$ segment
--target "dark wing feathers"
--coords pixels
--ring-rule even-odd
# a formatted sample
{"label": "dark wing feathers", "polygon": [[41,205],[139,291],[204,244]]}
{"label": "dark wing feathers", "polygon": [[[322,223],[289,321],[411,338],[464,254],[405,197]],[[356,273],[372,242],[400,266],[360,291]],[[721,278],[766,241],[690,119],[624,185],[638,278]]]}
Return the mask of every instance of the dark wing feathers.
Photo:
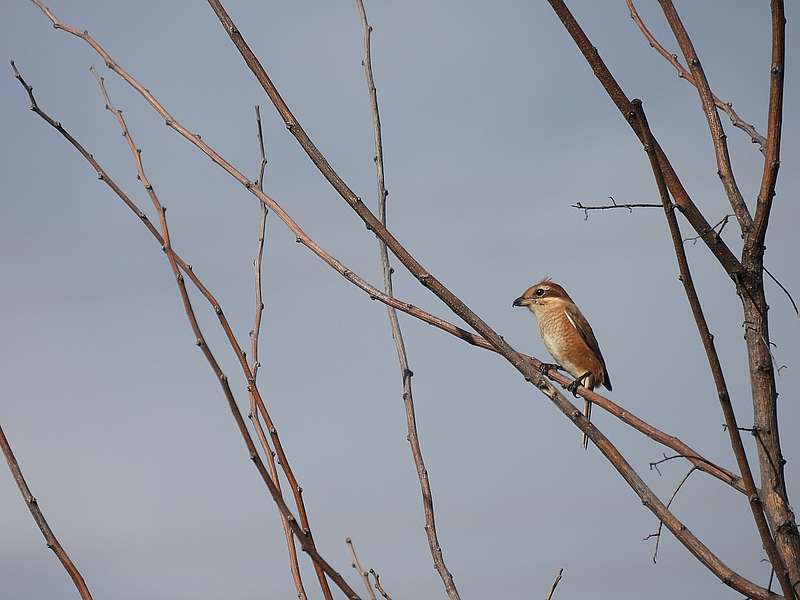
{"label": "dark wing feathers", "polygon": [[586,319],[575,304],[567,304],[565,307],[565,312],[587,345],[595,354],[599,359],[602,365],[604,373],[604,380],[603,384],[610,392],[612,388],[609,374],[597,340],[590,325]]}

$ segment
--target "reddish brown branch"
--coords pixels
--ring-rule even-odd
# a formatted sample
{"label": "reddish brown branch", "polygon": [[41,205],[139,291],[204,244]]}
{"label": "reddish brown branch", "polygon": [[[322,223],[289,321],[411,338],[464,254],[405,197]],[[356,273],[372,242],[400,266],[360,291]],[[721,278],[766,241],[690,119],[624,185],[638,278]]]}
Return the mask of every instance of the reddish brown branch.
{"label": "reddish brown branch", "polygon": [[[254,387],[256,384],[257,374],[260,367],[259,356],[259,337],[264,306],[262,291],[262,267],[268,209],[263,203],[259,203],[261,216],[260,220],[257,252],[254,260],[255,280],[255,309],[254,326],[250,332],[251,346],[251,369]],[[260,419],[255,392],[250,391],[248,395],[250,403],[249,417],[254,427],[268,464],[270,475],[278,491],[282,494],[281,484],[275,461],[275,453],[271,448]],[[306,600],[307,596],[303,584],[301,571],[299,566],[295,541],[287,518],[281,515],[282,526],[286,540],[290,569],[298,600]],[[256,105],[257,138],[259,143],[260,159],[259,173],[257,181],[257,187],[263,191],[263,180],[267,163],[260,114],[260,107]]]}
{"label": "reddish brown branch", "polygon": [[[724,241],[713,233],[710,225],[686,191],[665,154],[656,141],[656,151],[668,187],[682,213],[693,228],[701,237],[709,249],[723,267],[729,276],[736,277],[743,271],[742,265]],[[593,71],[598,80],[636,135],[642,140],[642,134],[631,115],[631,108],[629,100],[601,58],[597,49],[588,38],[565,4],[563,0],[547,0]]]}
{"label": "reddish brown branch", "polygon": [[768,525],[741,438],[719,358],[696,291],[686,256],[679,227],[655,150],[654,143],[645,113],[639,100],[634,100],[632,104],[640,129],[644,135],[644,148],[648,155],[668,224],[685,292],[699,333],[705,350],[729,434],[731,444],[746,489],[750,507],[764,548],[777,575],[786,599],[794,598],[794,592],[781,556],[778,551]]}
{"label": "reddish brown branch", "polygon": [[313,143],[280,96],[263,67],[245,41],[239,30],[218,0],[209,0],[222,25],[282,117],[287,126],[320,171],[371,231],[377,235],[420,283],[438,296],[441,300],[485,339],[530,382],[546,395],[562,413],[587,435],[642,500],[643,504],[664,520],[665,524],[690,552],[725,583],[740,592],[752,594],[765,599],[771,597],[769,592],[735,573],[715,556],[673,515],[664,506],[641,479],[615,447],[565,396],[558,391],[496,332],[417,261],[382,224],[337,174]]}
{"label": "reddish brown branch", "polygon": [[771,0],[772,44],[771,57],[767,141],[763,172],[756,209],[753,231],[744,251],[759,256],[763,256],[763,247],[775,190],[780,163],[780,154],[782,127],[783,97],[785,57],[785,25],[784,4],[782,0]]}
{"label": "reddish brown branch", "polygon": [[[220,304],[205,286],[198,286],[216,314],[234,352],[238,358],[248,384],[248,393],[253,399],[257,411],[264,419],[281,466],[291,486],[300,518],[300,526],[310,535],[310,527],[302,496],[302,491],[295,477],[284,452],[275,426],[270,417],[253,377],[252,371],[225,315]],[[107,103],[107,107],[116,117],[133,154],[139,179],[147,191],[160,218],[163,247],[184,296],[185,286],[171,247],[166,218],[166,208],[161,205],[152,185],[145,175],[141,159],[141,150],[135,146],[121,112],[113,108],[102,80],[97,77]],[[315,563],[315,567],[322,590],[326,600],[332,600],[332,595],[321,565]],[[265,444],[264,449],[268,456],[268,461],[274,467],[269,445]],[[273,482],[277,482],[277,471],[274,472]],[[261,430],[262,443],[267,442]],[[188,295],[184,299],[184,304],[188,303]],[[280,486],[276,483],[276,488],[280,494]],[[257,429],[261,429],[260,423],[256,423]]]}
{"label": "reddish brown branch", "polygon": [[[752,595],[759,600],[776,598],[764,589],[738,575],[723,563],[672,514],[664,506],[610,441],[590,422],[585,419],[580,410],[546,381],[527,359],[512,348],[493,330],[420,265],[397,241],[333,171],[320,154],[314,162],[329,178],[339,182],[344,186],[340,191],[351,206],[364,221],[387,245],[416,278],[439,297],[494,347],[530,382],[540,389],[570,421],[590,438],[651,512],[661,519],[688,550],[723,581],[738,591]],[[154,97],[113,60],[103,48],[87,33],[60,23],[49,10],[42,8],[57,27],[82,39],[104,57],[107,65],[138,91],[167,120],[167,124],[187,138],[273,210],[287,224],[297,225],[274,201],[258,189],[237,170],[197,137],[192,135],[172,118]],[[242,49],[243,54],[255,61],[254,71],[266,74],[219,3],[209,0],[215,8],[221,10],[220,18],[226,30]],[[293,522],[292,528],[305,550],[322,565],[326,573],[337,573],[318,555],[309,535]],[[288,510],[259,459],[255,464],[262,465],[262,476],[280,510],[288,514]],[[290,113],[289,130],[297,129],[296,135],[308,137]],[[312,144],[305,149],[313,158],[317,148]],[[271,100],[276,103],[277,91],[272,88]],[[243,436],[248,434],[242,422]],[[39,0],[33,0],[38,6],[43,6]],[[263,87],[267,83],[259,79]]]}
{"label": "reddish brown branch", "polygon": [[[81,574],[53,532],[40,508],[37,500],[33,495],[30,490],[8,440],[0,426],[0,446],[12,475],[29,510],[36,524],[40,530],[46,542],[47,547],[52,550],[73,582],[82,600],[92,600],[92,596]],[[11,64],[14,69],[16,76],[30,94],[31,88],[23,81],[12,60]]]}
{"label": "reddish brown branch", "polygon": [[[304,551],[325,570],[343,591],[352,590],[335,570],[319,555],[307,530],[300,526],[274,485],[255,448],[232,393],[227,377],[221,370],[215,358],[208,347],[202,334],[197,338],[197,342],[220,384],[250,457],[282,515],[286,516],[294,534],[299,540]],[[138,217],[162,247],[165,246],[163,237],[141,209],[134,203],[114,181],[87,150],[57,121],[40,109],[32,93],[32,89],[17,73],[17,78],[25,88],[31,101],[31,109],[69,141],[92,166],[98,174],[98,178],[111,188]],[[191,266],[182,259],[174,250],[170,250],[170,254],[183,272],[206,298],[217,306],[215,299],[194,272]],[[183,276],[177,278],[180,287]],[[218,316],[225,319],[220,309]]]}
{"label": "reddish brown branch", "polygon": [[731,165],[727,142],[727,137],[724,132],[714,100],[714,96],[692,42],[671,0],[659,0],[663,11],[683,53],[693,77],[709,127],[716,158],[718,173],[729,200],[743,233],[747,233],[754,222],[752,218],[736,182]]}
{"label": "reddish brown branch", "polygon": [[[445,563],[442,549],[438,538],[432,492],[427,469],[425,465],[417,428],[412,385],[412,372],[409,365],[405,346],[396,311],[393,307],[388,306],[387,310],[392,335],[395,345],[401,376],[409,442],[420,485],[425,519],[425,532],[435,568],[441,578],[450,600],[461,600],[452,575]],[[386,201],[388,194],[385,185],[382,136],[379,107],[371,60],[371,36],[372,28],[369,24],[363,0],[355,0],[363,31],[363,55],[362,62],[369,94],[374,134],[375,164],[378,196],[377,203],[380,222],[385,227],[387,222],[386,211]],[[386,242],[378,239],[379,253],[383,274],[385,295],[393,298],[392,268],[390,263]]]}
{"label": "reddish brown branch", "polygon": [[[626,0],[632,19],[640,30],[651,46],[675,68],[679,77],[685,80],[693,86],[698,87],[690,71],[686,69],[678,59],[677,55],[669,52],[655,37],[642,20],[636,9],[632,0]],[[765,151],[766,138],[759,133],[752,124],[745,122],[734,109],[732,103],[723,100],[713,94],[713,100],[716,107],[724,111],[729,117],[732,125],[740,129],[746,133],[754,144],[758,144],[761,152]]]}

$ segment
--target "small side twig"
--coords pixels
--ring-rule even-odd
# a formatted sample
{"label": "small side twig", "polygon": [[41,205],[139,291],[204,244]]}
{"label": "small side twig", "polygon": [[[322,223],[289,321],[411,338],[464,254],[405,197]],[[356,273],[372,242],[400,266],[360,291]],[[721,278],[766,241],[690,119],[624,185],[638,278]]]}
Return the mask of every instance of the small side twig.
{"label": "small side twig", "polygon": [[[33,495],[30,490],[8,440],[0,426],[0,446],[12,475],[33,518],[45,539],[48,548],[52,550],[72,580],[82,600],[92,600],[92,596],[81,574],[54,534],[40,508],[37,500]],[[22,79],[12,61],[12,65],[19,80],[30,93],[32,89]]]}
{"label": "small side twig", "polygon": [[[678,76],[697,88],[695,80],[691,72],[682,65],[678,58],[677,54],[671,53],[658,41],[642,20],[636,9],[632,0],[626,0],[631,17],[651,46],[675,68]],[[757,131],[753,125],[743,120],[733,108],[733,104],[720,98],[713,93],[713,100],[715,105],[727,114],[733,126],[738,128],[747,134],[753,143],[758,145],[761,152],[765,153],[766,138]]]}
{"label": "small side twig", "polygon": [[633,203],[617,204],[613,196],[608,196],[612,203],[609,205],[584,205],[580,202],[575,202],[577,203],[570,206],[572,207],[584,211],[584,221],[588,220],[589,215],[589,211],[598,210],[621,209],[627,209],[631,214],[634,208],[661,208],[661,204],[641,203]]}
{"label": "small side twig", "polygon": [[380,576],[374,569],[370,569],[369,573],[374,579],[374,586],[385,600],[392,600],[391,596],[386,592],[382,585],[380,581]]}
{"label": "small side twig", "polygon": [[786,295],[790,301],[795,312],[800,318],[800,312],[796,303],[790,292],[787,289],[765,266],[764,270],[769,277],[775,282]]}
{"label": "small side twig", "polygon": [[[656,542],[654,552],[652,559],[654,563],[657,563],[657,557],[663,526],[663,521],[659,521],[659,523],[657,531],[645,537],[643,541],[655,538]],[[666,505],[669,508],[681,488],[691,475],[697,468],[696,466],[692,466],[691,468],[682,479],[677,486],[670,497]]]}
{"label": "small side twig", "polygon": [[352,540],[348,537],[345,542],[350,552],[352,561],[352,566],[357,572],[361,578],[364,585],[371,600],[377,600],[375,593],[370,580],[368,571],[365,570],[361,564],[354,547]]}
{"label": "small side twig", "polygon": [[[714,232],[718,238],[722,233],[730,218],[735,215],[730,214],[726,214],[721,220],[714,225],[710,227],[709,232]],[[701,235],[685,238],[682,241],[685,243],[691,241],[693,245],[696,245],[697,241],[701,239]],[[720,228],[717,230],[718,226]]]}
{"label": "small side twig", "polygon": [[553,582],[549,592],[545,600],[552,600],[557,587],[560,582],[562,578],[563,568],[560,568]]}

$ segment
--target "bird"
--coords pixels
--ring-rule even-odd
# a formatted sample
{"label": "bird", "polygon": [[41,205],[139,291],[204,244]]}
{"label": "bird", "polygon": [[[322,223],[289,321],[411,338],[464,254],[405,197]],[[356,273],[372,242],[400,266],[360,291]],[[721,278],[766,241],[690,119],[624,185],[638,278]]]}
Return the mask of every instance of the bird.
{"label": "bird", "polygon": [[[566,387],[577,398],[577,386],[582,385],[591,391],[602,385],[611,392],[611,380],[597,340],[591,326],[578,307],[563,287],[547,277],[527,289],[523,294],[514,300],[512,306],[528,308],[537,318],[540,336],[545,347],[557,364],[542,364],[542,371],[545,375],[550,368],[564,368],[575,380]],[[585,400],[584,414],[587,420],[591,420],[591,401]],[[588,437],[584,433],[583,440],[584,449],[588,448]]]}

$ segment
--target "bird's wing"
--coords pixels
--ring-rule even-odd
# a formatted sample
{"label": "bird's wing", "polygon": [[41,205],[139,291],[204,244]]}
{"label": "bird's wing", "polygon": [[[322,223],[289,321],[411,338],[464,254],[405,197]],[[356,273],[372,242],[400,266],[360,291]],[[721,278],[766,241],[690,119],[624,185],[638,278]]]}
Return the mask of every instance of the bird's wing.
{"label": "bird's wing", "polygon": [[604,380],[603,385],[610,391],[612,388],[609,374],[597,340],[590,325],[576,305],[571,303],[566,305],[564,309],[567,317],[571,324],[573,325],[589,348],[596,356],[602,364],[604,373]]}

